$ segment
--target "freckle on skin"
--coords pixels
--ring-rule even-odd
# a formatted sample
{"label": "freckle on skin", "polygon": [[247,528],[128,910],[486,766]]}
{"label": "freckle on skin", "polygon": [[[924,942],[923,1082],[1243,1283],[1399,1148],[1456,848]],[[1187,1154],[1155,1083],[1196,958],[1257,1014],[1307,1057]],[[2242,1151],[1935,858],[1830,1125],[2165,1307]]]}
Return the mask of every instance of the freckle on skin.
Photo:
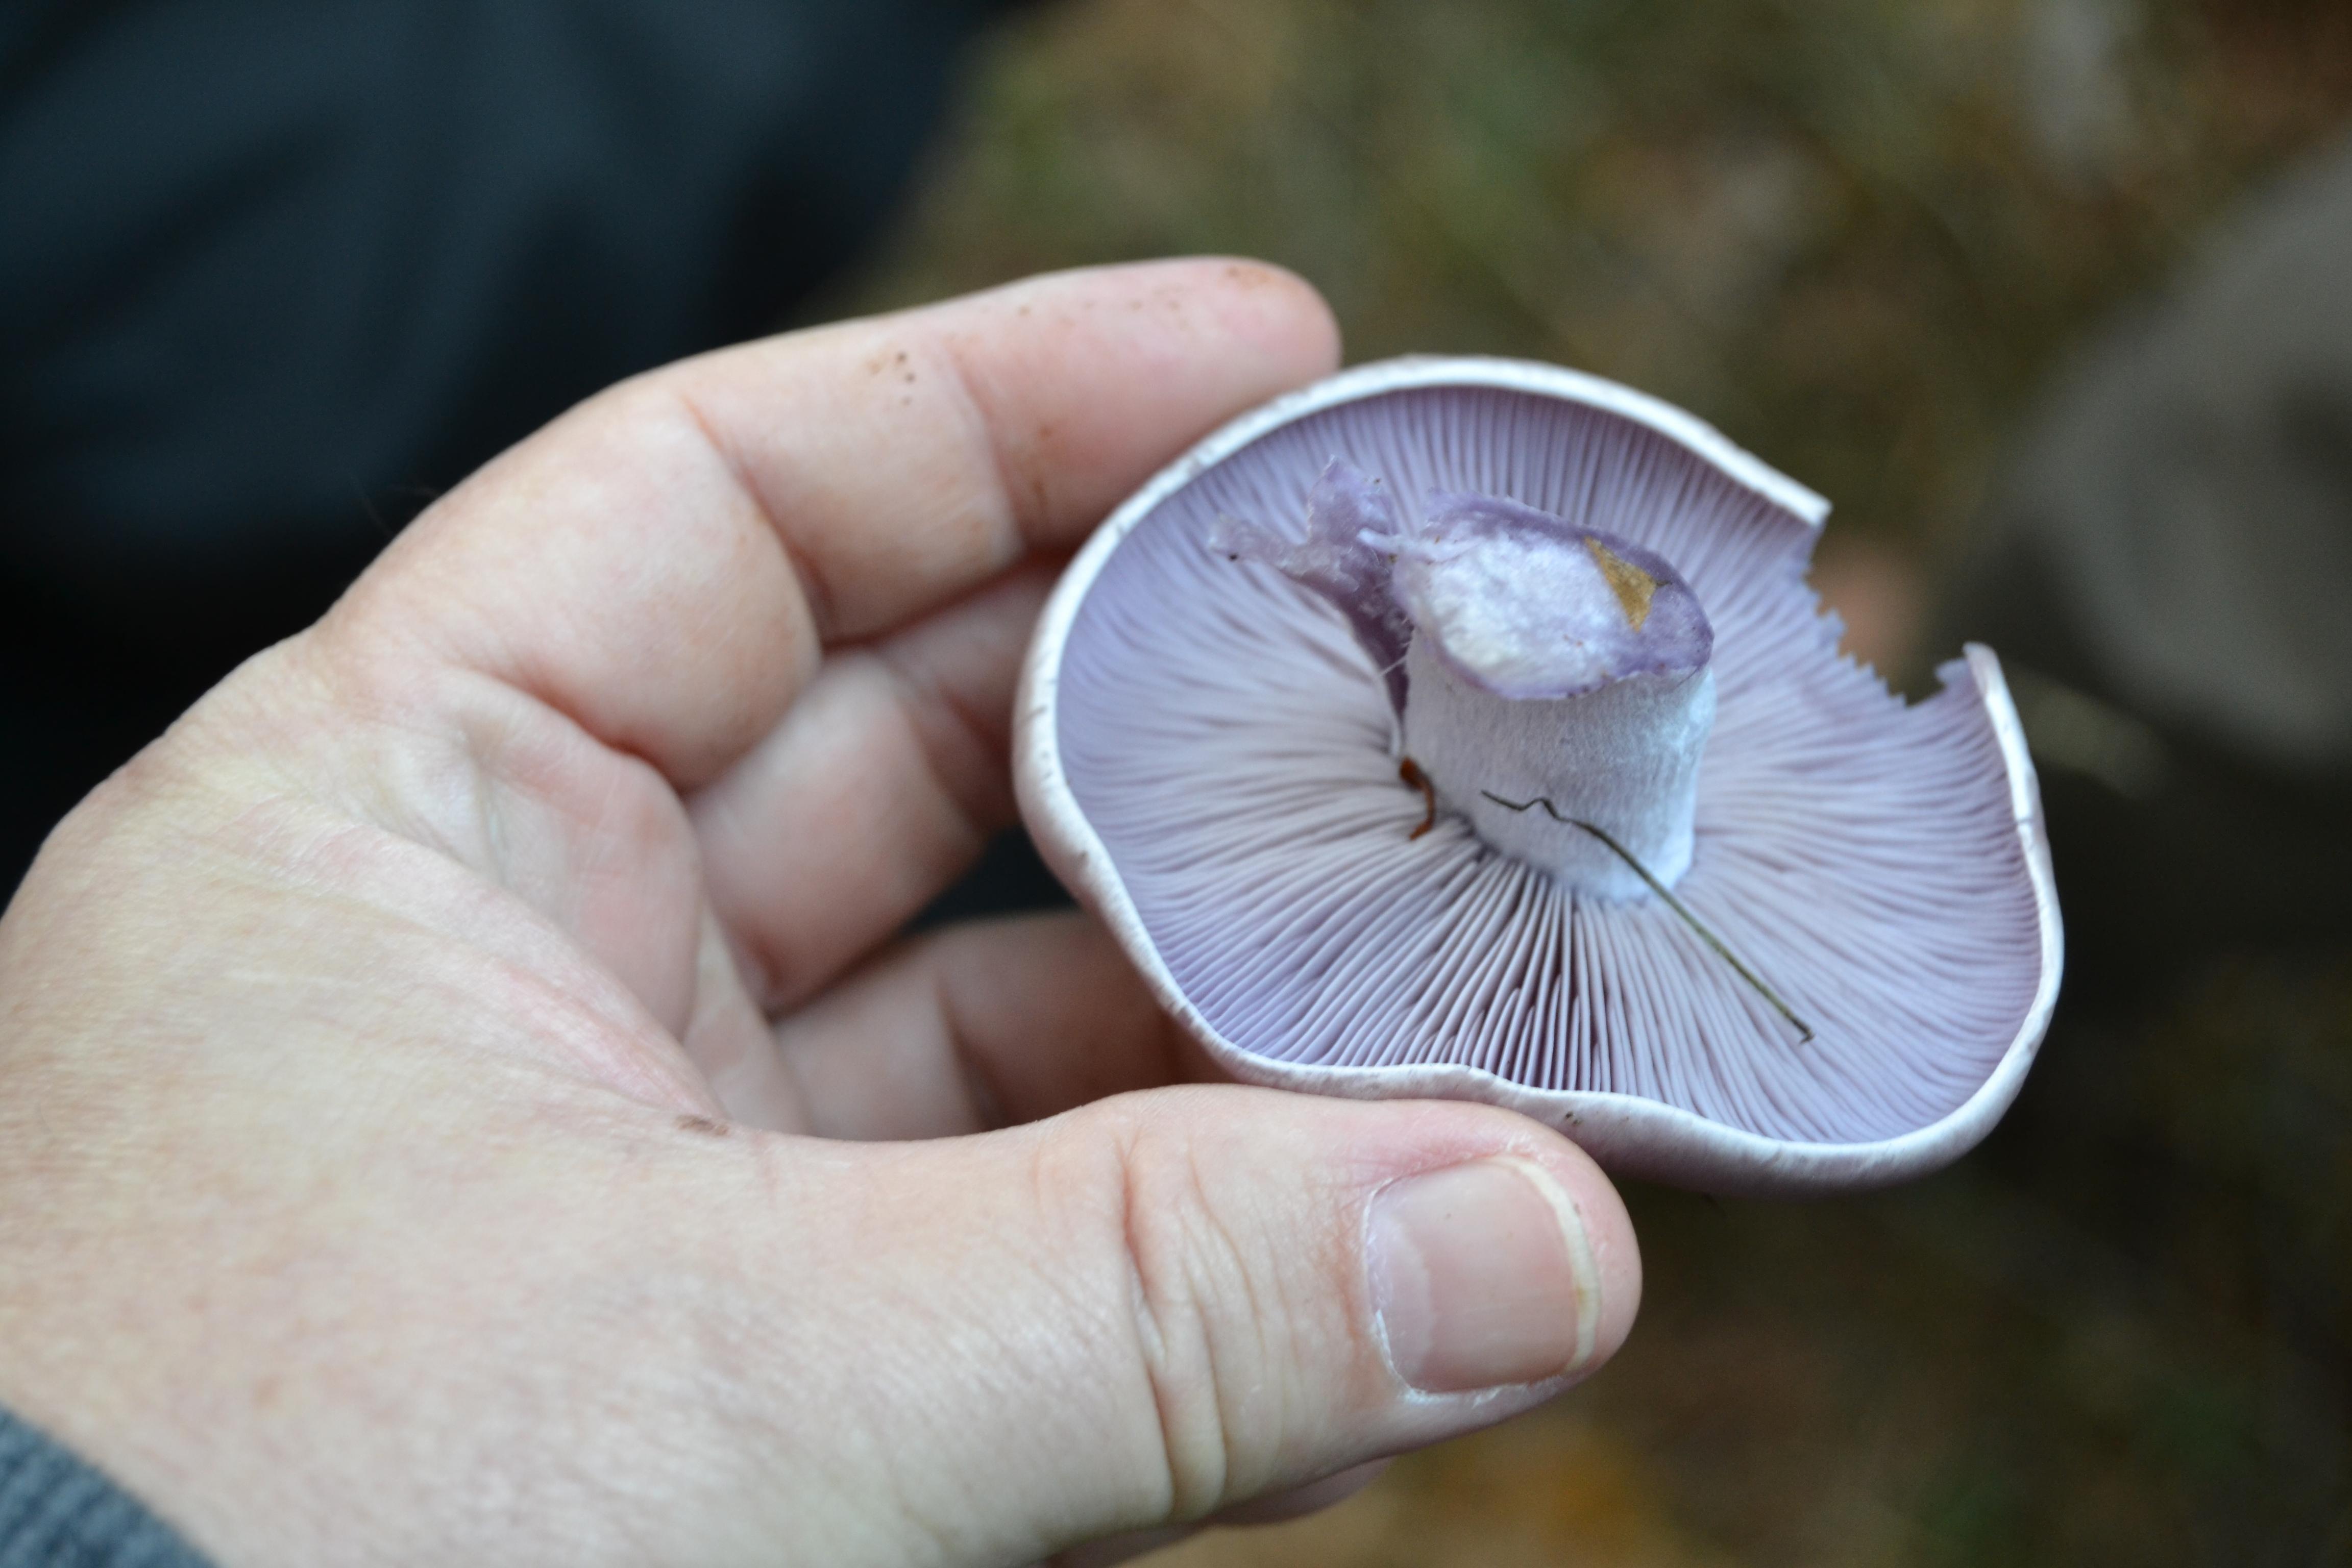
{"label": "freckle on skin", "polygon": [[690,1114],[677,1117],[677,1125],[680,1131],[723,1138],[728,1136],[729,1129],[724,1123],[705,1116]]}

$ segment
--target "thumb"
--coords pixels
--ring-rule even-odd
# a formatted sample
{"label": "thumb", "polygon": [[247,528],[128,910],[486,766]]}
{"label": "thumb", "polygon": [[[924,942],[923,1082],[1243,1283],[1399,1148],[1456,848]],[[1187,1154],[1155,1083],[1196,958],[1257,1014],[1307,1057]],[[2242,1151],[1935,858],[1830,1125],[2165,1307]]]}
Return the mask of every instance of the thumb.
{"label": "thumb", "polygon": [[1637,1249],[1622,1204],[1587,1155],[1537,1123],[1488,1107],[1433,1102],[1355,1103],[1231,1086],[1131,1094],[1005,1133],[874,1151],[858,1195],[813,1243],[840,1256],[794,1260],[840,1287],[802,1301],[832,1320],[815,1342],[842,1345],[865,1394],[859,1446],[887,1461],[859,1516],[894,1512],[913,1531],[903,1553],[961,1562],[1024,1561],[1104,1534],[1180,1522],[1501,1419],[1546,1399],[1612,1355],[1628,1332],[1641,1293]]}

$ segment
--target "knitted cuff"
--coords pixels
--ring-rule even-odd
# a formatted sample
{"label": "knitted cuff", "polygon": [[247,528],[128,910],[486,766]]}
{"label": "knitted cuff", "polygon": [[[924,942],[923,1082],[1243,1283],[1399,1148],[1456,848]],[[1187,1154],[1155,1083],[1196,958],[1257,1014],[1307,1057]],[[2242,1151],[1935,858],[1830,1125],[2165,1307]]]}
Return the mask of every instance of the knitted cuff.
{"label": "knitted cuff", "polygon": [[175,1533],[108,1479],[42,1435],[0,1409],[0,1568],[210,1568]]}

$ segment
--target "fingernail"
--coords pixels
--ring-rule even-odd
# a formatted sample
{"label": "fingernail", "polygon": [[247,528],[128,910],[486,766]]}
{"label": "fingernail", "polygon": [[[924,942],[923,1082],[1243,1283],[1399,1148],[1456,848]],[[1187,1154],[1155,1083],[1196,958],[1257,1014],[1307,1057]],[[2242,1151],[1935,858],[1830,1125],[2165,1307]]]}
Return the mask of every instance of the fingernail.
{"label": "fingernail", "polygon": [[1496,1157],[1398,1181],[1375,1194],[1367,1225],[1370,1285],[1391,1363],[1405,1383],[1426,1393],[1457,1392],[1538,1381],[1582,1368],[1594,1354],[1601,1318],[1601,1274],[1575,1203],[1549,1173],[1528,1160]]}

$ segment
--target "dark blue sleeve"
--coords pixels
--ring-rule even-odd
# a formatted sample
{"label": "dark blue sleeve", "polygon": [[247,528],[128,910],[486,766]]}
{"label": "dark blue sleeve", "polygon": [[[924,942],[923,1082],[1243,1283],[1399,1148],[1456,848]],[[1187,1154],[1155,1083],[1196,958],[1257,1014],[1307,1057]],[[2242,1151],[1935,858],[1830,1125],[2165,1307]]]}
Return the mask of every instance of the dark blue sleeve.
{"label": "dark blue sleeve", "polygon": [[0,1568],[208,1568],[208,1563],[166,1526],[102,1475],[37,1432],[0,1410]]}
{"label": "dark blue sleeve", "polygon": [[959,51],[999,0],[0,0],[0,902],[55,819],[245,657],[313,621],[409,515],[501,449],[599,388],[666,361],[776,329],[879,230],[940,114]]}

